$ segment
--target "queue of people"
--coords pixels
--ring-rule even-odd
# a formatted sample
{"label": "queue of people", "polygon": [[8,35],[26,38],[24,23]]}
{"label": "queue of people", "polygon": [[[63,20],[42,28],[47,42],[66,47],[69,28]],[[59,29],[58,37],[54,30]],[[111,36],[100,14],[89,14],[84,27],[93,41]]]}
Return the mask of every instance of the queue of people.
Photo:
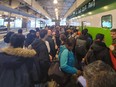
{"label": "queue of people", "polygon": [[[6,48],[3,48],[1,53],[0,54],[0,87],[48,87],[48,82],[52,80],[56,81],[57,85],[54,87],[82,87],[83,82],[77,80],[81,74],[86,81],[86,87],[115,87],[116,85],[116,51],[115,47],[116,41],[116,29],[111,29],[111,34],[113,41],[113,42],[109,49],[104,42],[104,35],[100,33],[97,34],[95,40],[93,40],[92,35],[88,33],[88,29],[85,29],[81,32],[75,29],[70,29],[66,27],[62,27],[56,26],[58,27],[47,27],[41,31],[38,27],[35,32],[35,30],[30,30],[30,31],[27,35],[23,35],[21,29],[18,30],[18,33],[10,32],[4,37],[4,42],[8,43],[10,45]],[[66,80],[62,83],[58,83],[58,80],[61,81],[63,80],[54,75],[55,79],[51,77],[48,75],[49,69],[52,65],[52,63],[57,60],[59,61],[59,70],[67,76]],[[8,40],[7,38],[8,35]]]}

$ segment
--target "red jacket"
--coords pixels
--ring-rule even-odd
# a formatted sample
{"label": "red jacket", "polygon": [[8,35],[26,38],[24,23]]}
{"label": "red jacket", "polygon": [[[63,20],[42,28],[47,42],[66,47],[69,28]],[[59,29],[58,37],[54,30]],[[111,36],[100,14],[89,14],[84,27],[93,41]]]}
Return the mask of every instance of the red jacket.
{"label": "red jacket", "polygon": [[[116,71],[116,58],[113,54],[111,50],[110,49],[110,54],[112,63],[113,65],[113,67]],[[116,46],[116,44],[113,44],[113,46]]]}

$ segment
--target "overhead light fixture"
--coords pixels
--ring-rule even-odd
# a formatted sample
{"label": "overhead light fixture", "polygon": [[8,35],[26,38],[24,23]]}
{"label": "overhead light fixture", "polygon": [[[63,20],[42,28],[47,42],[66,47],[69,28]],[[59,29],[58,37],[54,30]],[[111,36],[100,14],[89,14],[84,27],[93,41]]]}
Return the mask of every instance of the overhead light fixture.
{"label": "overhead light fixture", "polygon": [[108,9],[108,6],[106,6],[102,7],[106,10]]}
{"label": "overhead light fixture", "polygon": [[81,16],[76,17],[79,18],[81,18]]}
{"label": "overhead light fixture", "polygon": [[58,20],[58,10],[59,9],[55,8],[56,19]]}
{"label": "overhead light fixture", "polygon": [[59,2],[56,0],[54,0],[53,3],[56,4]]}
{"label": "overhead light fixture", "polygon": [[86,15],[83,15],[85,14],[81,15],[83,17]]}
{"label": "overhead light fixture", "polygon": [[93,14],[91,13],[93,12],[88,12],[89,15]]}
{"label": "overhead light fixture", "polygon": [[56,13],[56,18],[58,21],[58,13]]}
{"label": "overhead light fixture", "polygon": [[57,10],[59,9],[55,8],[55,12],[59,11]]}

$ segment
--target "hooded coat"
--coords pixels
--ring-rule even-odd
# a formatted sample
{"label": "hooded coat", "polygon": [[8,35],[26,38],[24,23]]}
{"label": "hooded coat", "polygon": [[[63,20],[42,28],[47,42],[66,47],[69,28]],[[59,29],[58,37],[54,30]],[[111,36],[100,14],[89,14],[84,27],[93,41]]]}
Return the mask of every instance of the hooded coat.
{"label": "hooded coat", "polygon": [[38,58],[37,56],[36,60],[40,65],[41,70],[42,74],[41,76],[42,78],[42,82],[46,82],[48,78],[48,70],[50,66],[50,60],[48,51],[47,47],[45,43],[46,42],[41,39],[38,39],[34,40],[34,41],[31,45],[33,49],[37,52]]}
{"label": "hooded coat", "polygon": [[90,57],[93,56],[88,54],[88,58],[87,58],[89,63],[92,63],[90,62],[94,60],[92,59],[97,60],[101,60],[107,64],[110,64],[108,65],[112,66],[112,63],[110,57],[109,50],[106,46],[104,42],[96,41],[92,44],[91,49],[94,55],[94,58]]}
{"label": "hooded coat", "polygon": [[21,48],[15,48],[10,47],[2,49],[2,52],[0,54],[0,87],[33,87],[35,81],[37,81],[39,76],[39,73],[37,73],[37,70],[34,63],[34,57],[36,53],[34,50],[23,49]]}

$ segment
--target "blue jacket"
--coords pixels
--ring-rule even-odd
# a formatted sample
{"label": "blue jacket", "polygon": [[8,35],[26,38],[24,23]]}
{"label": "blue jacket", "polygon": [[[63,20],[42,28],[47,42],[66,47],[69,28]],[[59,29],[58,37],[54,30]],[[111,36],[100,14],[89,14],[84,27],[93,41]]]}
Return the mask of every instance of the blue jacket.
{"label": "blue jacket", "polygon": [[66,45],[61,45],[60,48],[59,56],[60,60],[60,68],[65,72],[71,74],[76,74],[77,73],[77,69],[74,67],[75,63],[75,60],[73,52],[68,50],[65,46]]}

